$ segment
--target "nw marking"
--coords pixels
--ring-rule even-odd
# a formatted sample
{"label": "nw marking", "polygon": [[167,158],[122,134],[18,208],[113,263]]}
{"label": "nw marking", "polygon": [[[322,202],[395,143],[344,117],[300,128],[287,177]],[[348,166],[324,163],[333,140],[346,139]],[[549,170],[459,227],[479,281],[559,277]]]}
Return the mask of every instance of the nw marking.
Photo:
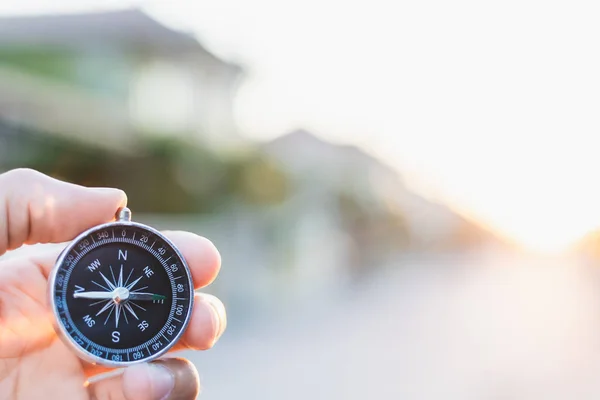
{"label": "nw marking", "polygon": [[101,264],[99,260],[100,259],[95,259],[87,268],[92,272],[93,272],[102,265]]}

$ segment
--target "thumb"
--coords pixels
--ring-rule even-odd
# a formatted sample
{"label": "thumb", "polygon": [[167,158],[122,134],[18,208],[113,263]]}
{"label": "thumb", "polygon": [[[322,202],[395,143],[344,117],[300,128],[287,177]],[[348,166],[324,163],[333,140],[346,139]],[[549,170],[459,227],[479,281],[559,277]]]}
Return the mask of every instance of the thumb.
{"label": "thumb", "polygon": [[91,398],[95,400],[105,400],[119,398],[124,398],[128,400],[193,400],[197,398],[200,388],[197,371],[192,363],[182,358],[166,358],[153,362],[134,365],[124,370],[122,374],[101,380],[89,385],[88,390]]}
{"label": "thumb", "polygon": [[99,188],[88,188],[60,181],[30,169],[16,169],[0,175],[0,256],[8,250],[17,248],[24,244],[45,243],[55,243],[68,241],[92,226],[111,221],[119,207],[126,205],[127,199],[125,193],[117,189]]}

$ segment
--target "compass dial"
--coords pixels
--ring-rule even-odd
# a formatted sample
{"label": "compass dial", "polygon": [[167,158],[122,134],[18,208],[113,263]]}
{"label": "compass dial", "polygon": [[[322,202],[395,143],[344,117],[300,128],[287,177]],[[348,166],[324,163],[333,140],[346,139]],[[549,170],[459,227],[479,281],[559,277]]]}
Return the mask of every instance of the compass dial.
{"label": "compass dial", "polygon": [[172,243],[156,230],[140,224],[129,222],[117,222],[99,226],[81,235],[63,252],[51,277],[50,294],[57,327],[63,339],[86,360],[107,365],[120,366],[152,360],[165,353],[179,338],[187,326],[192,307],[194,290],[189,269],[184,259]]}

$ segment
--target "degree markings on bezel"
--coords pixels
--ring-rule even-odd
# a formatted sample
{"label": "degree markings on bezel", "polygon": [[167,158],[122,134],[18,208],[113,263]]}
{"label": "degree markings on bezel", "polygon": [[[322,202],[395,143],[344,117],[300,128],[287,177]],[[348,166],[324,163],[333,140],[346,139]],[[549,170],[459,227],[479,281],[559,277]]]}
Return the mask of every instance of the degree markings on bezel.
{"label": "degree markings on bezel", "polygon": [[[55,306],[55,310],[60,317],[60,322],[69,334],[71,339],[86,351],[97,357],[102,358],[110,362],[123,362],[123,354],[127,354],[127,360],[131,361],[131,355],[136,352],[137,359],[151,357],[155,354],[160,353],[162,348],[171,345],[173,340],[179,336],[184,327],[182,321],[174,316],[180,300],[187,308],[187,312],[191,311],[191,297],[177,297],[177,285],[174,281],[181,278],[186,274],[175,277],[167,262],[176,254],[170,243],[166,242],[162,243],[162,249],[170,249],[169,254],[165,251],[161,254],[152,248],[157,243],[158,239],[149,246],[140,240],[134,240],[136,233],[134,229],[131,239],[124,236],[128,226],[123,226],[123,238],[115,234],[115,228],[112,228],[112,239],[105,238],[96,242],[94,235],[102,230],[95,230],[73,244],[69,251],[65,256],[59,268],[63,270],[61,289],[56,289],[56,281],[54,287],[54,291],[63,305]],[[163,324],[162,328],[149,340],[135,347],[123,349],[108,348],[93,342],[79,330],[71,317],[67,303],[67,289],[72,273],[84,256],[97,248],[107,244],[113,244],[120,242],[130,244],[145,250],[153,256],[161,265],[168,277],[173,296],[168,318]],[[159,342],[163,337],[167,343],[162,343],[154,349],[154,354],[149,347]],[[75,246],[86,240],[93,242],[77,250]],[[137,353],[145,349],[149,356],[137,356]],[[164,333],[171,327],[170,340]],[[157,236],[153,231],[147,231],[147,236]],[[176,327],[172,325],[173,319],[182,325]],[[193,294],[193,288],[188,287],[186,293]],[[144,307],[132,302],[136,306],[145,311]],[[134,271],[130,270],[128,279]],[[189,319],[189,315],[186,315],[186,323]],[[182,268],[180,259],[178,267]],[[112,268],[110,273],[114,275]]]}

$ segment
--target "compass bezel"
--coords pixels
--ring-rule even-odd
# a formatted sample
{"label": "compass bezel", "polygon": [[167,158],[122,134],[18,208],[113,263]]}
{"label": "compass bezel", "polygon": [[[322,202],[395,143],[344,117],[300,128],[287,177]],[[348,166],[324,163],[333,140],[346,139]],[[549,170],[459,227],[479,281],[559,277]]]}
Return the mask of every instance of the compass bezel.
{"label": "compass bezel", "polygon": [[[51,308],[53,328],[65,345],[81,359],[90,364],[118,368],[151,361],[164,356],[181,338],[189,324],[194,304],[194,298],[195,290],[191,271],[185,258],[177,246],[167,237],[155,228],[138,222],[118,220],[95,226],[79,234],[60,254],[50,274],[48,281],[48,303]],[[132,361],[114,361],[94,355],[81,347],[68,332],[60,318],[56,302],[56,278],[58,273],[65,261],[66,256],[75,248],[79,242],[91,234],[110,228],[119,228],[119,227],[145,230],[154,235],[171,247],[185,271],[188,280],[189,302],[181,328],[173,338],[167,342],[165,346],[151,355]]]}

